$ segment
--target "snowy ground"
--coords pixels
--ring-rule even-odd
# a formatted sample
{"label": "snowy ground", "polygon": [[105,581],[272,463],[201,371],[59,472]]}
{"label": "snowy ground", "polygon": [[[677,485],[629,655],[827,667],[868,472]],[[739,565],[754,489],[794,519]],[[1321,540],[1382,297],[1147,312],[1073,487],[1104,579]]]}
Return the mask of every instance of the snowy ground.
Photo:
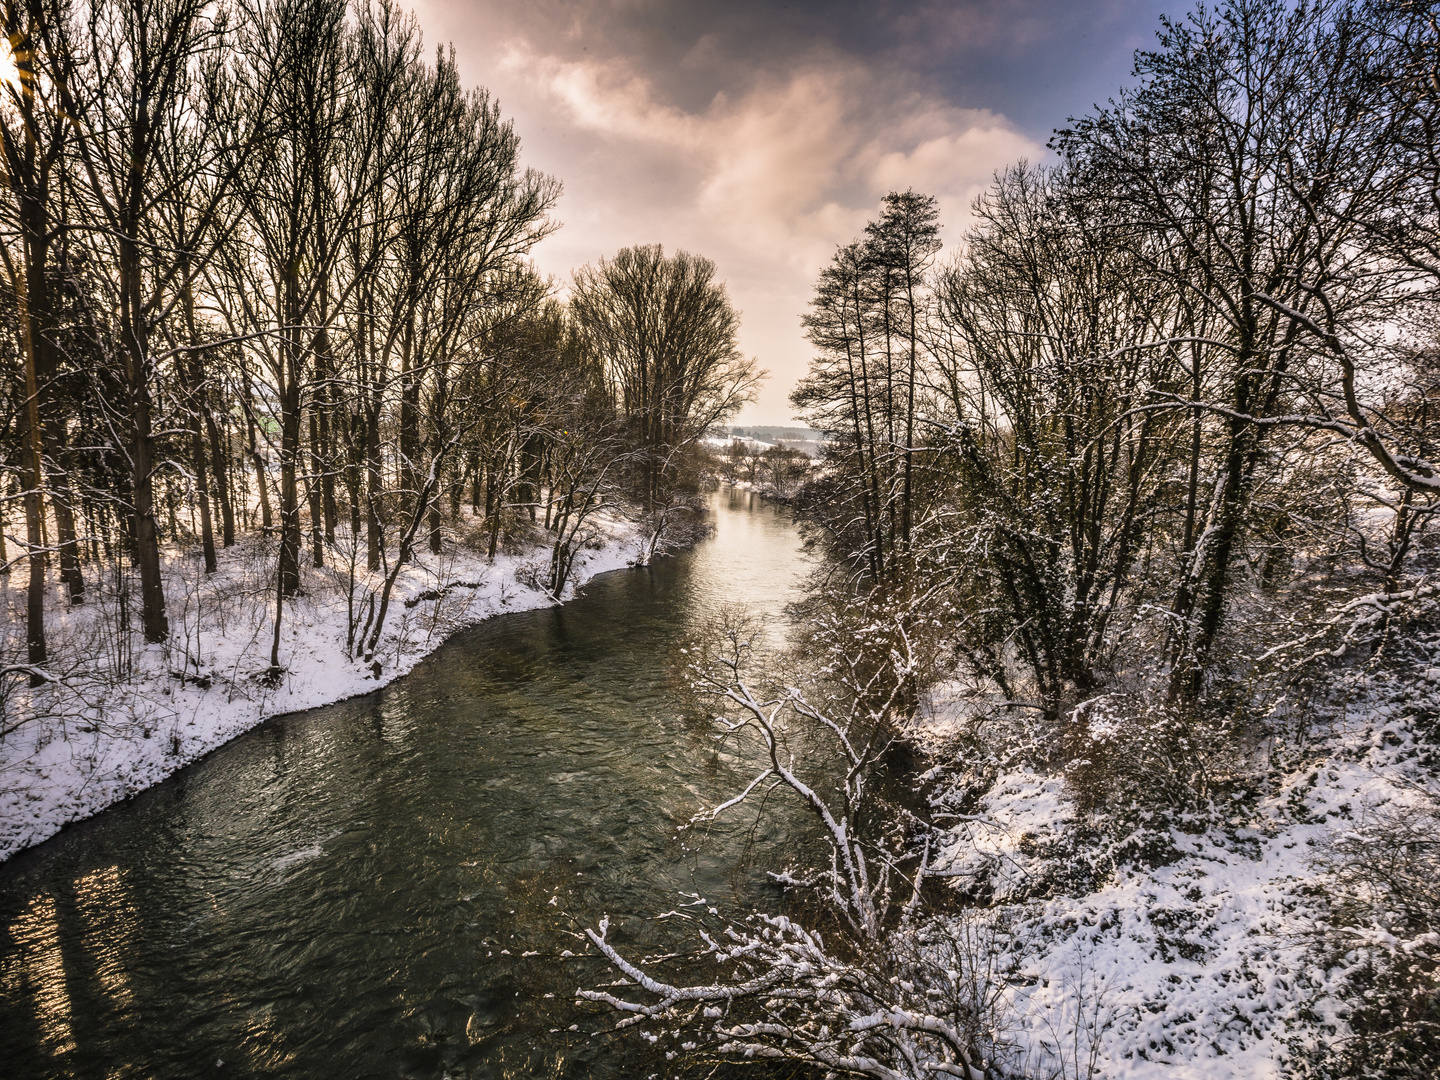
{"label": "snowy ground", "polygon": [[[958,887],[982,878],[990,884],[993,906],[979,911],[1003,929],[995,938],[1009,986],[1001,1007],[1000,1036],[1037,1075],[1164,1080],[1211,1080],[1292,1076],[1288,1055],[1345,1036],[1344,960],[1327,969],[1317,963],[1313,943],[1325,917],[1325,855],[1336,841],[1434,797],[1435,779],[1416,764],[1416,746],[1406,719],[1380,709],[1322,731],[1303,752],[1262,772],[1261,790],[1233,815],[1198,835],[1170,828],[1180,858],[1157,868],[1116,870],[1091,891],[1055,885],[1055,854],[1084,825],[1062,777],[1021,769],[1002,771],[969,814],[951,813],[947,845],[935,867]],[[936,722],[921,734],[938,748],[949,741],[946,723]],[[935,800],[940,811],[956,809],[942,781]]]}
{"label": "snowy ground", "polygon": [[[62,610],[56,588],[48,621],[52,669],[64,676],[63,684],[34,691],[12,687],[1,703],[6,728],[25,715],[39,715],[0,740],[0,860],[163,779],[270,716],[315,707],[376,689],[403,675],[454,631],[494,615],[549,606],[555,599],[530,584],[549,559],[543,548],[525,555],[501,554],[492,564],[470,547],[448,544],[440,557],[424,552],[400,573],[373,667],[346,657],[348,565],[304,570],[304,594],[286,605],[280,649],[283,677],[271,685],[261,676],[269,664],[274,609],[273,544],[253,537],[220,554],[220,570],[206,577],[196,552],[170,553],[164,573],[173,640],[163,646],[133,647],[138,635],[117,632],[136,597],[123,598],[117,581],[91,581],[86,604]],[[574,585],[635,562],[644,546],[627,522],[601,519],[575,564]],[[16,573],[0,587],[0,630],[6,655],[22,655],[25,575]],[[380,584],[363,571],[363,554],[354,596]]]}

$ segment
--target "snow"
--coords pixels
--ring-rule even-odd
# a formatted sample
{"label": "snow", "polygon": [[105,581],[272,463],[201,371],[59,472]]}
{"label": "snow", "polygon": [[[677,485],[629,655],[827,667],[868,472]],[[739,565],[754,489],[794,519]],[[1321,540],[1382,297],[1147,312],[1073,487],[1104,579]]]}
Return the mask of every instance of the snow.
{"label": "snow", "polygon": [[[158,782],[271,716],[317,707],[380,688],[409,671],[453,632],[492,616],[553,605],[556,599],[530,583],[549,558],[546,549],[497,556],[493,563],[467,547],[447,543],[440,557],[421,550],[400,572],[373,667],[346,658],[348,566],[304,570],[303,594],[286,604],[279,654],[284,676],[272,687],[259,677],[269,665],[274,606],[274,544],[253,536],[219,553],[220,569],[204,576],[197,552],[167,552],[165,571],[171,642],[137,649],[131,658],[133,678],[113,675],[126,661],[125,639],[114,632],[119,604],[112,582],[92,580],[88,602],[70,610],[59,607],[59,589],[53,589],[47,618],[52,670],[65,674],[64,685],[15,690],[1,700],[7,727],[26,714],[43,714],[0,739],[0,861]],[[566,596],[598,574],[632,565],[643,556],[644,542],[624,520],[597,516],[594,534],[578,556]],[[22,653],[26,577],[18,572],[0,586],[0,631],[8,654]],[[356,575],[360,585],[379,586],[379,576],[364,573],[363,559]],[[286,865],[306,859],[304,851],[285,856]]]}
{"label": "snow", "polygon": [[[1044,854],[1084,822],[1060,776],[1018,768],[1000,773],[968,814],[942,814],[957,801],[947,798],[943,778],[935,800],[947,836],[934,868],[959,889],[983,876],[994,889],[990,908],[971,910],[999,928],[1007,983],[999,1035],[1037,1073],[1137,1080],[1218,1080],[1240,1076],[1262,1080],[1290,1075],[1289,1054],[1346,1035],[1342,969],[1320,970],[1311,947],[1325,917],[1325,851],[1379,812],[1403,809],[1425,795],[1410,762],[1414,742],[1404,720],[1377,709],[1328,728],[1289,767],[1273,762],[1265,792],[1241,813],[1199,835],[1169,829],[1179,857],[1157,868],[1121,866],[1092,891],[1061,894],[1045,876]],[[955,710],[941,707],[920,736],[939,748],[956,734]]]}

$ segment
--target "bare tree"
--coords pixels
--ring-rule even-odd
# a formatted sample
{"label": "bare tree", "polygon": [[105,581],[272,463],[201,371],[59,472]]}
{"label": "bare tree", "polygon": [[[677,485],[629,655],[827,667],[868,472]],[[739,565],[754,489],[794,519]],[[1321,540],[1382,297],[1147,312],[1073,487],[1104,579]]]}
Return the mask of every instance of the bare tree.
{"label": "bare tree", "polygon": [[[70,132],[62,111],[57,107],[55,86],[38,76],[36,21],[53,16],[39,5],[13,2],[5,7],[5,30],[15,52],[17,82],[4,84],[5,109],[0,110],[0,147],[15,230],[19,235],[19,262],[4,252],[7,275],[16,301],[27,374],[26,422],[32,460],[26,498],[27,540],[35,553],[42,545],[38,532],[42,490],[47,484],[55,518],[61,578],[73,604],[83,601],[84,591],[69,473],[63,463],[68,425],[55,384],[58,364],[57,317],[53,296],[59,271],[55,250],[63,228],[55,207],[68,162]],[[29,634],[34,663],[43,662],[44,630],[36,620]],[[38,620],[44,616],[33,597],[29,603],[29,619]],[[57,10],[62,18],[69,12],[62,4]],[[32,418],[27,404],[33,400],[36,407]],[[31,589],[35,590],[37,575],[32,570]]]}
{"label": "bare tree", "polygon": [[716,266],[710,260],[681,251],[667,258],[659,244],[625,249],[575,273],[570,309],[588,348],[604,362],[617,399],[642,450],[639,491],[647,513],[664,513],[677,480],[680,456],[713,425],[734,414],[751,395],[763,373],[739,352],[736,342],[739,319],[722,284],[715,281]]}
{"label": "bare tree", "polygon": [[979,225],[966,237],[965,254],[946,271],[939,285],[934,344],[939,412],[933,421],[937,468],[947,475],[943,506],[920,527],[920,574],[940,574],[962,598],[957,638],[973,666],[1011,687],[1001,659],[1013,642],[1015,659],[1048,714],[1058,715],[1070,697],[1093,689],[1113,657],[1122,608],[1150,598],[1131,573],[1148,534],[1154,535],[1184,449],[1179,415],[1148,410],[1151,388],[1176,386],[1184,379],[1176,348],[1150,346],[1186,334],[1186,313],[1095,216],[1095,203],[1083,176],[1022,167],[1007,171],[974,206]]}
{"label": "bare tree", "polygon": [[[159,4],[116,1],[91,4],[71,15],[62,9],[40,23],[36,54],[44,63],[44,75],[56,88],[59,107],[75,130],[77,193],[73,205],[85,213],[87,235],[100,253],[113,308],[123,371],[135,549],[141,579],[142,627],[148,641],[163,641],[168,633],[155,506],[155,478],[158,467],[155,440],[156,331],[202,268],[194,251],[178,251],[156,242],[152,234],[157,196],[183,179],[174,170],[178,163],[167,155],[167,134],[204,120],[194,113],[190,85],[201,59],[224,42],[228,30],[226,9],[196,0],[176,0]],[[213,159],[204,155],[185,163],[185,168],[197,174],[213,167]]]}
{"label": "bare tree", "polygon": [[[1201,9],[1183,20],[1164,20],[1158,50],[1137,54],[1138,86],[1117,103],[1079,121],[1057,138],[1058,149],[1104,179],[1109,217],[1153,270],[1158,285],[1185,297],[1205,331],[1207,374],[1196,373],[1212,403],[1224,410],[1223,435],[1210,483],[1191,484],[1199,496],[1210,486],[1215,496],[1191,510],[1198,523],[1171,603],[1173,694],[1195,700],[1214,655],[1246,529],[1247,513],[1276,418],[1293,412],[1299,385],[1313,381],[1314,351],[1305,328],[1328,307],[1330,316],[1348,321],[1368,311],[1378,283],[1360,271],[1355,220],[1384,199],[1384,185],[1376,181],[1386,161],[1356,151],[1368,143],[1378,115],[1336,91],[1367,48],[1336,2],[1292,6],[1273,0],[1232,0],[1213,11]],[[1339,200],[1346,212],[1322,216],[1316,209]],[[1327,303],[1319,290],[1334,287]]]}
{"label": "bare tree", "polygon": [[872,301],[873,259],[865,246],[857,242],[842,246],[820,276],[810,312],[803,317],[808,339],[820,351],[790,399],[811,424],[828,435],[827,468],[837,483],[823,500],[827,525],[843,556],[865,567],[873,583],[887,580],[893,523],[889,518],[889,486],[882,474],[882,457],[888,461],[883,418],[877,421],[883,383],[876,360],[882,356]]}

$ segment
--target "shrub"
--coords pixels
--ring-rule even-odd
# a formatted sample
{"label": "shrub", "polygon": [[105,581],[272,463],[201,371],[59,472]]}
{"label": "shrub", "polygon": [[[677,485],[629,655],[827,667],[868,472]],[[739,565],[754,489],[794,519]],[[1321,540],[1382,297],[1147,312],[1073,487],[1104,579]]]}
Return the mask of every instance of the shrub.
{"label": "shrub", "polygon": [[1197,810],[1207,805],[1217,786],[1232,777],[1240,762],[1231,723],[1204,718],[1162,702],[1129,695],[1112,694],[1086,700],[1071,712],[1060,737],[1066,778],[1080,811],[1109,812],[1136,810]]}
{"label": "shrub", "polygon": [[1379,815],[1334,840],[1319,866],[1328,872],[1329,921],[1315,936],[1316,959],[1338,977],[1337,992],[1347,1005],[1340,1015],[1351,1030],[1328,1045],[1300,1053],[1297,1065],[1308,1075],[1321,1078],[1362,1077],[1372,1080],[1416,1080],[1440,1076],[1440,797],[1426,793],[1417,805]]}

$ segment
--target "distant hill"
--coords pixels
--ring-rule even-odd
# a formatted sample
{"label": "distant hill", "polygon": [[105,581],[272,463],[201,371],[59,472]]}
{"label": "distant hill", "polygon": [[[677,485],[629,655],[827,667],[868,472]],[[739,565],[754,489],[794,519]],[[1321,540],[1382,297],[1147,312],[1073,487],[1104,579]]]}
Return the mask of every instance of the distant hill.
{"label": "distant hill", "polygon": [[818,442],[822,440],[822,433],[805,427],[783,426],[737,426],[730,429],[730,437],[773,443],[782,441],[789,442]]}

